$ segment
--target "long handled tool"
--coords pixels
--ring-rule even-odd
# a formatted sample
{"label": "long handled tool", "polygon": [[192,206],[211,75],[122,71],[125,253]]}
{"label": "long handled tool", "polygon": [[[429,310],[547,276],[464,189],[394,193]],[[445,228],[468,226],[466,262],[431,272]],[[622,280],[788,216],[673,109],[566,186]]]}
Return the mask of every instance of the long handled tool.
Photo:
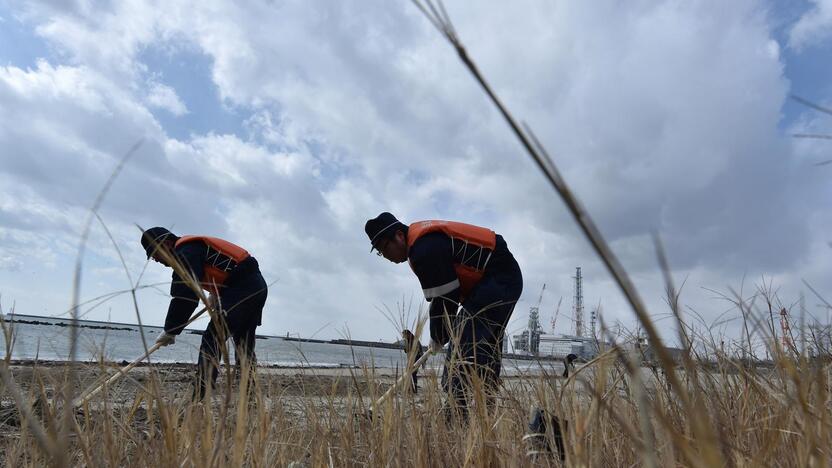
{"label": "long handled tool", "polygon": [[[161,343],[156,343],[146,351],[147,352],[119,370],[104,382],[97,386],[81,393],[73,402],[73,407],[81,406],[107,386],[113,383],[135,367],[153,353],[163,346]],[[204,307],[191,317],[187,323],[181,327],[184,328],[198,319],[208,308]]]}
{"label": "long handled tool", "polygon": [[372,407],[373,410],[379,407],[386,399],[390,397],[398,387],[410,377],[412,372],[420,369],[427,361],[432,354],[432,350],[428,350],[413,364],[411,372],[407,372],[404,373],[386,392],[375,401]]}

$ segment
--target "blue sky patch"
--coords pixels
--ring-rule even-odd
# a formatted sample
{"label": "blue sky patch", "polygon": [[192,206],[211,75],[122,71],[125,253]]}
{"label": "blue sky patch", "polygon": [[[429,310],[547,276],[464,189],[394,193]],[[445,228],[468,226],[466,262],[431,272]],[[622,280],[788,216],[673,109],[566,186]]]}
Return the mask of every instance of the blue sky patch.
{"label": "blue sky patch", "polygon": [[170,136],[183,141],[189,140],[191,135],[212,133],[219,134],[232,134],[244,140],[247,133],[243,127],[244,120],[249,117],[250,113],[240,108],[232,107],[221,102],[216,85],[212,81],[212,73],[213,61],[210,56],[201,53],[193,48],[168,48],[161,46],[145,48],[138,56],[138,60],[147,66],[149,77],[158,82],[173,88],[188,110],[187,115],[177,116],[163,109],[153,109],[154,115]]}
{"label": "blue sky patch", "polygon": [[45,59],[52,61],[54,55],[44,40],[36,35],[31,26],[20,21],[8,10],[4,4],[0,2],[0,65],[12,65],[23,69],[34,68],[38,59]]}

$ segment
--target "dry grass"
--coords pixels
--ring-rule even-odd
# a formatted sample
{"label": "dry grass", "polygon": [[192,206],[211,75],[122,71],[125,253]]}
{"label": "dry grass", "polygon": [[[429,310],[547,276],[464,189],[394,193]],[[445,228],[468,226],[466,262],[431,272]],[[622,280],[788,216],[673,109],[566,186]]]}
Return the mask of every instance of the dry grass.
{"label": "dry grass", "polygon": [[[209,401],[196,405],[181,397],[189,394],[191,369],[147,368],[124,384],[101,393],[63,422],[62,368],[23,368],[6,365],[2,371],[17,382],[16,387],[3,386],[0,453],[5,466],[42,466],[55,463],[54,446],[68,447],[60,460],[72,466],[285,466],[292,462],[318,466],[562,466],[555,453],[527,457],[528,442],[524,440],[530,407],[541,407],[567,424],[564,432],[567,466],[640,466],[650,457],[660,466],[826,466],[830,457],[830,363],[784,353],[773,343],[774,366],[757,366],[717,353],[711,361],[689,360],[676,370],[682,385],[668,385],[665,368],[633,367],[627,355],[614,348],[584,366],[567,379],[541,374],[506,378],[496,404],[490,411],[476,402],[468,420],[446,419],[442,410],[445,397],[433,372],[422,381],[420,394],[413,396],[403,385],[367,418],[368,406],[390,386],[393,380],[370,369],[354,371],[353,375],[322,375],[311,369],[300,376],[275,376],[261,370],[254,390],[227,378]],[[103,368],[76,368],[77,388],[86,387]],[[59,443],[61,425],[68,424],[72,428],[66,440]],[[32,430],[33,426],[42,429],[42,440]]]}

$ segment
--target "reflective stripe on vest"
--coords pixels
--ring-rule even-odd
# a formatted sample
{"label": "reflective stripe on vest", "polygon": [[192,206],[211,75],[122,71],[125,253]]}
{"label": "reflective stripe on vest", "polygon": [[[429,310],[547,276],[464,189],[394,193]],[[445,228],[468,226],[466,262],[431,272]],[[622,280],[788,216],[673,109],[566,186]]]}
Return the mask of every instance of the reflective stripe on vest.
{"label": "reflective stripe on vest", "polygon": [[203,278],[201,278],[201,284],[203,288],[209,291],[213,291],[219,286],[223,286],[230,274],[241,262],[250,256],[246,250],[232,243],[222,239],[205,236],[182,236],[175,244],[176,247],[191,242],[202,241],[207,247]]}
{"label": "reflective stripe on vest", "polygon": [[[408,227],[407,241],[408,249],[421,237],[427,234],[440,231],[450,237],[454,261],[454,269],[457,275],[461,294],[460,301],[466,297],[483,277],[487,264],[496,246],[496,233],[489,229],[463,223],[437,220],[415,222]],[[424,291],[426,299],[430,299],[446,294],[454,289],[457,285],[453,281],[448,284],[433,288]]]}

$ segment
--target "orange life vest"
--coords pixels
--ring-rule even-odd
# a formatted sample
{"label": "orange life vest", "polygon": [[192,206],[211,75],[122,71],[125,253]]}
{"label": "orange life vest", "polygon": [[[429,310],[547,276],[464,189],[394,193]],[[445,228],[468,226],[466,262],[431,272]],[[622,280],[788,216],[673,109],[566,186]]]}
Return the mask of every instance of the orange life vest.
{"label": "orange life vest", "polygon": [[489,229],[459,222],[433,220],[416,222],[410,225],[408,229],[407,241],[408,249],[422,236],[434,232],[442,232],[450,237],[454,258],[454,268],[460,282],[460,288],[461,300],[465,298],[482,278],[488,261],[496,246],[496,233]]}
{"label": "orange life vest", "polygon": [[182,236],[175,244],[176,247],[191,242],[200,241],[206,244],[207,250],[203,276],[200,280],[204,290],[215,292],[219,286],[223,286],[230,274],[237,266],[241,262],[251,256],[246,250],[232,243],[222,239],[205,236]]}

